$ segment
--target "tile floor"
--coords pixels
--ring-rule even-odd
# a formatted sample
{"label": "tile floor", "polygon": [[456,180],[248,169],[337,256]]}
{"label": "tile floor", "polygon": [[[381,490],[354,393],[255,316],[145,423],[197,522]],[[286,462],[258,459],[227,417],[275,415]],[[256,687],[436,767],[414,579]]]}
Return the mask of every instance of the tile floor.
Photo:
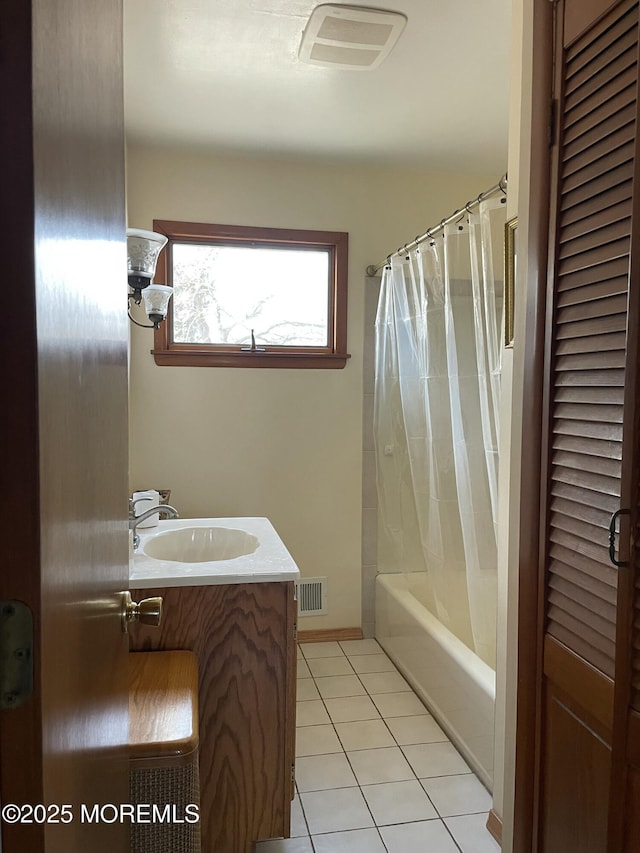
{"label": "tile floor", "polygon": [[291,839],[260,842],[255,853],[468,853],[496,853],[500,848],[485,828],[491,797],[375,640],[302,644],[298,651],[296,775],[297,794],[293,803]]}

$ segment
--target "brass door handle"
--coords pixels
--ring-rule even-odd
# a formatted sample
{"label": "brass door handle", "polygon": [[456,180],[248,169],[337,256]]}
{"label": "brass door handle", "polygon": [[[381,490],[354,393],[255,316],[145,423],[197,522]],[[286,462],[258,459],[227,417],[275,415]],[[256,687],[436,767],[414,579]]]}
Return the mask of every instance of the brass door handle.
{"label": "brass door handle", "polygon": [[162,613],[163,601],[162,597],[152,597],[143,599],[139,602],[134,602],[129,591],[123,592],[122,623],[123,631],[127,634],[129,625],[132,621],[151,626],[159,627],[162,619]]}

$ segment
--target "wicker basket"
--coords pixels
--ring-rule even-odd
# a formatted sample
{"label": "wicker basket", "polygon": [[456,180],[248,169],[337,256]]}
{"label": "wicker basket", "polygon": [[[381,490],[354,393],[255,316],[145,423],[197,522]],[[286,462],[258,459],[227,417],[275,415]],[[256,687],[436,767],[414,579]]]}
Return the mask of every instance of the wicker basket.
{"label": "wicker basket", "polygon": [[134,822],[131,828],[131,853],[201,853],[200,822],[187,822],[196,815],[187,806],[199,805],[197,663],[192,652],[171,652],[131,653],[130,661],[130,803],[145,806],[144,817],[150,822]]}

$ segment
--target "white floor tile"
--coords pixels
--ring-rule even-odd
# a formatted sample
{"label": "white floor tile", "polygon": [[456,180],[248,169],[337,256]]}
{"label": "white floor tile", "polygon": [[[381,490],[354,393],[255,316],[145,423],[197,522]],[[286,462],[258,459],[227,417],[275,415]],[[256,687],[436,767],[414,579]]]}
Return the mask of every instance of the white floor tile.
{"label": "white floor tile", "polygon": [[344,753],[301,757],[297,758],[295,771],[298,790],[302,793],[313,791],[357,786],[357,781]]}
{"label": "white floor tile", "polygon": [[377,829],[370,829],[354,830],[345,832],[317,835],[312,838],[316,853],[387,853]]}
{"label": "white floor tile", "polygon": [[323,658],[310,659],[308,663],[309,670],[314,677],[320,677],[344,675],[351,675],[355,672],[346,657],[329,657]]}
{"label": "white floor tile", "polygon": [[299,838],[280,839],[261,842],[256,843],[256,853],[313,853],[313,849],[310,837],[297,837]]}
{"label": "white floor tile", "polygon": [[398,747],[363,750],[348,752],[347,756],[358,781],[360,785],[368,785],[389,782],[411,780],[415,778],[413,771]]}
{"label": "white floor tile", "polygon": [[492,804],[492,797],[475,775],[471,774],[426,778],[421,782],[441,817],[449,817],[481,812],[487,813]]}
{"label": "white floor tile", "polygon": [[471,772],[468,766],[451,743],[431,743],[425,744],[404,746],[402,749],[417,776],[421,778],[450,775],[463,774]]}
{"label": "white floor tile", "polygon": [[315,726],[300,727],[296,729],[296,756],[307,756],[343,752],[342,747],[334,729],[332,725],[319,725]]}
{"label": "white floor tile", "polygon": [[346,675],[342,676],[318,677],[315,682],[322,698],[337,698],[360,695],[365,695],[366,692],[362,684],[356,675]]}
{"label": "white floor tile", "polygon": [[404,716],[387,718],[386,723],[399,745],[405,745],[438,742],[447,742],[448,738],[446,734],[430,715],[422,716]]}
{"label": "white floor tile", "polygon": [[318,658],[338,656],[342,656],[343,652],[338,642],[319,642],[317,643],[301,643],[300,647],[306,660]]}
{"label": "white floor tile", "polygon": [[325,699],[325,704],[331,718],[334,723],[373,719],[380,719],[380,714],[372,701],[367,695],[359,696],[330,699]]}
{"label": "white floor tile", "polygon": [[324,704],[321,699],[309,701],[298,701],[296,704],[296,726],[304,726],[329,724],[331,721]]}
{"label": "white floor tile", "polygon": [[445,822],[463,853],[500,853],[501,848],[486,828],[487,813],[446,818]]}
{"label": "white floor tile", "polygon": [[345,654],[349,655],[380,654],[383,650],[375,639],[362,639],[364,640],[341,641],[340,644]]}
{"label": "white floor tile", "polygon": [[309,678],[311,677],[311,673],[308,666],[306,662],[302,659],[297,661],[297,679]]}
{"label": "white floor tile", "polygon": [[387,848],[388,853],[427,853],[459,853],[458,849],[441,820],[432,820],[421,822],[390,826],[380,828],[380,833]]}
{"label": "white floor tile", "polygon": [[379,784],[363,787],[363,793],[371,811],[377,826],[427,820],[439,817],[418,781],[406,781],[383,784]]}
{"label": "white floor tile", "polygon": [[396,668],[386,655],[382,654],[367,654],[365,655],[353,655],[348,657],[349,661],[356,673],[396,672]]}
{"label": "white floor tile", "polygon": [[300,801],[299,797],[296,793],[291,805],[291,810],[290,833],[291,837],[309,837],[309,832]]}
{"label": "white floor tile", "polygon": [[334,832],[371,827],[374,825],[372,818],[363,796],[359,788],[344,788],[306,793],[301,794],[301,800],[311,835],[327,832]]}
{"label": "white floor tile", "polygon": [[384,672],[382,673],[374,673],[362,674],[361,680],[369,694],[373,695],[377,694],[403,692],[408,692],[412,690],[409,685],[398,672]]}
{"label": "white floor tile", "polygon": [[312,678],[302,679],[297,680],[296,689],[296,695],[297,701],[307,701],[320,698],[320,695]]}
{"label": "white floor tile", "polygon": [[363,721],[336,723],[335,727],[343,747],[346,751],[396,746],[395,741],[385,724],[381,719]]}
{"label": "white floor tile", "polygon": [[382,716],[386,718],[406,716],[411,716],[428,715],[427,709],[413,692],[408,692],[394,693],[393,692],[376,694],[372,698]]}

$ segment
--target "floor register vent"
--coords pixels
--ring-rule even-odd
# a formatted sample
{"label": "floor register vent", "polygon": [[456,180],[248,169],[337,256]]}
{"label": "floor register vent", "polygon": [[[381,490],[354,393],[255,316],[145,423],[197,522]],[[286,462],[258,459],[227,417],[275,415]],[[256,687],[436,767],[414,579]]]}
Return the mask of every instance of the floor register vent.
{"label": "floor register vent", "polygon": [[298,602],[298,614],[302,616],[322,615],[327,612],[326,603],[326,597],[327,577],[312,578],[302,579],[296,582],[296,595]]}

